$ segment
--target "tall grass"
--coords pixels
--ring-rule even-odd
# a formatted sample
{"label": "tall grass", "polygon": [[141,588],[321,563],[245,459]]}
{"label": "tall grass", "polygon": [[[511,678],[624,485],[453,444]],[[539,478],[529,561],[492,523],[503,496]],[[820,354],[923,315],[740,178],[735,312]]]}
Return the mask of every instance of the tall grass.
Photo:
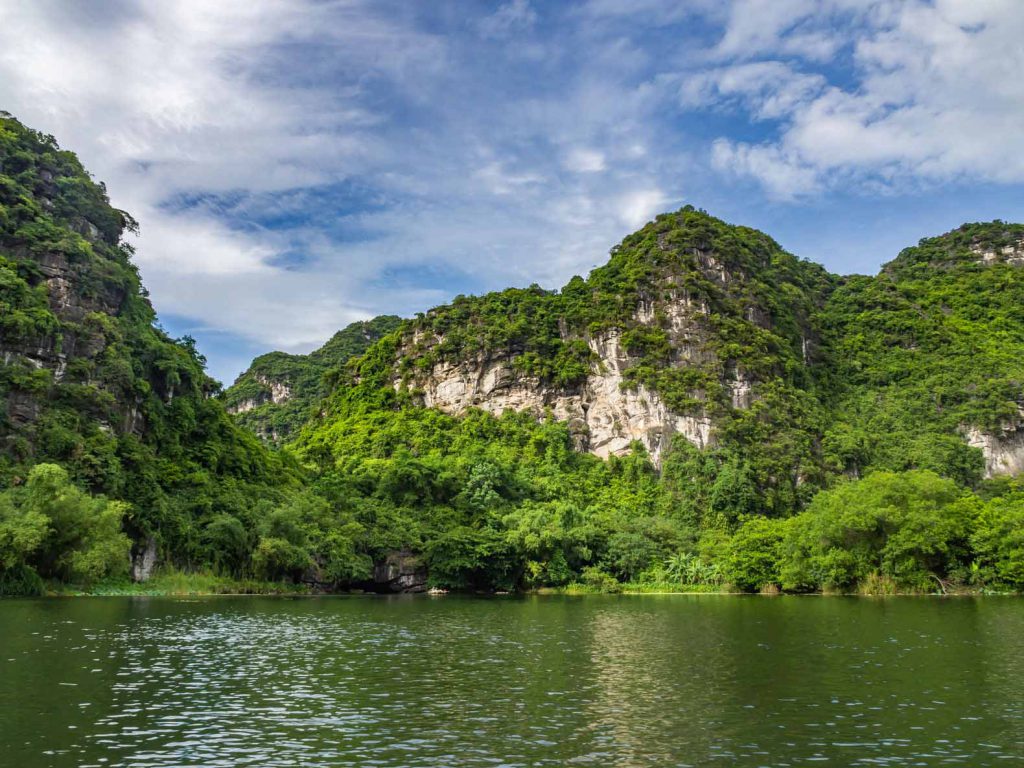
{"label": "tall grass", "polygon": [[124,595],[174,596],[189,596],[231,594],[308,594],[311,590],[307,585],[234,578],[218,575],[208,572],[189,572],[169,568],[157,572],[147,582],[137,583],[125,579],[101,582],[88,586],[55,584],[48,585],[50,594],[111,596]]}

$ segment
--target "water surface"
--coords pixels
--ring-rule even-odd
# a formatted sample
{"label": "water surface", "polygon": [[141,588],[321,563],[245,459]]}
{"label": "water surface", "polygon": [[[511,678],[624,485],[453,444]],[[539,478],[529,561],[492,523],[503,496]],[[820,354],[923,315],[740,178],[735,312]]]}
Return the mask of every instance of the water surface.
{"label": "water surface", "polygon": [[380,766],[900,766],[1024,764],[1024,601],[1013,599],[858,599],[799,597],[659,596],[446,598],[101,598],[0,602],[0,766]]}

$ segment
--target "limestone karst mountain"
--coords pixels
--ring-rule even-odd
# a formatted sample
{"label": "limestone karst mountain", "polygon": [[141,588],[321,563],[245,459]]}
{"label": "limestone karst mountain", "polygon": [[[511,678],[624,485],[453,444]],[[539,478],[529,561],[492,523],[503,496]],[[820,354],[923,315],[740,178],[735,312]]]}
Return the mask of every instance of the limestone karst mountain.
{"label": "limestone karst mountain", "polygon": [[[106,543],[132,541],[138,577],[161,566],[329,587],[422,588],[427,584],[486,589],[659,578],[671,557],[726,570],[763,546],[769,559],[792,521],[808,526],[855,477],[902,500],[916,494],[949,502],[948,538],[925,545],[888,576],[916,590],[934,574],[963,580],[968,556],[1001,584],[1019,584],[994,564],[1015,523],[1013,477],[1024,471],[1024,226],[998,222],[968,225],[905,250],[874,276],[837,276],[789,253],[763,232],[727,223],[690,206],[658,217],[613,248],[608,263],[554,291],[534,286],[455,300],[409,320],[387,317],[349,326],[310,356],[269,353],[221,394],[192,339],[172,340],[159,326],[122,234],[134,226],[70,153],[6,115],[0,128],[0,592],[74,577]],[[40,522],[39,507],[67,499],[91,522],[65,541]],[[868,546],[841,583],[848,587],[889,566]],[[982,534],[973,533],[957,494],[969,505],[995,499]],[[811,589],[835,583],[817,564],[786,588]],[[777,570],[734,576],[747,588],[782,578]],[[111,546],[93,572],[112,575],[121,550]]]}
{"label": "limestone karst mountain", "polygon": [[190,339],[174,340],[161,330],[132,260],[132,247],[122,236],[135,226],[129,215],[110,206],[103,186],[93,181],[72,153],[60,150],[53,138],[28,129],[12,117],[0,114],[0,475],[6,483],[20,483],[33,463],[52,462],[67,468],[73,481],[90,491],[132,502],[133,511],[125,526],[142,550],[161,542],[170,551],[187,549],[187,531],[229,490],[239,497],[227,506],[252,507],[243,497],[262,498],[295,480],[286,457],[271,452],[230,417],[213,395],[217,384],[204,373],[205,362]]}
{"label": "limestone karst mountain", "polygon": [[[511,410],[567,423],[575,448],[604,457],[626,453],[639,444],[658,466],[678,437],[696,448],[740,453],[759,492],[779,511],[798,507],[803,494],[838,476],[858,476],[872,469],[927,468],[971,484],[982,477],[1018,474],[1024,466],[1024,431],[1021,427],[1024,337],[1021,243],[1024,227],[1002,223],[972,224],[907,249],[876,276],[839,277],[787,253],[768,236],[688,207],[659,217],[614,248],[608,264],[554,292],[533,287],[458,299],[407,322],[374,358],[376,374],[408,404],[458,415],[475,408],[495,415]],[[343,389],[368,374],[357,365],[337,386]]]}

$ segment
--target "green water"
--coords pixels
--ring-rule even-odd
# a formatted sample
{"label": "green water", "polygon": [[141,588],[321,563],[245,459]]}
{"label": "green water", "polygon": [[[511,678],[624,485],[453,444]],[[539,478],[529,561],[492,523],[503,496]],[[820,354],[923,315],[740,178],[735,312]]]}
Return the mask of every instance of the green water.
{"label": "green water", "polygon": [[481,599],[445,598],[102,598],[0,602],[0,766],[555,766],[1024,765],[1024,599],[874,599],[698,596],[538,597]]}

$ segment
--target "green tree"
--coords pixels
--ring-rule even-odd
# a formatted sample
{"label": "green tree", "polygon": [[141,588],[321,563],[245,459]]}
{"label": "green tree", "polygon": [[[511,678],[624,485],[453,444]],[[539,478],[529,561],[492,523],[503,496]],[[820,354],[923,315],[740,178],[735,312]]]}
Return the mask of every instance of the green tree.
{"label": "green tree", "polygon": [[11,595],[33,595],[41,593],[43,588],[42,582],[37,572],[30,563],[31,558],[40,547],[48,534],[49,520],[37,510],[16,502],[18,494],[14,491],[9,490],[0,494],[0,596]]}
{"label": "green tree", "polygon": [[989,500],[980,508],[971,542],[975,552],[981,577],[985,582],[1015,589],[1024,589],[1024,494],[1018,492]]}
{"label": "green tree", "polygon": [[967,543],[976,502],[953,482],[928,471],[914,470],[901,473],[878,472],[858,481],[848,482],[817,495],[806,512],[791,520],[784,546],[783,585],[788,588],[808,588],[851,589],[871,576],[888,578],[903,588],[923,590],[936,585],[935,579],[944,579],[967,558]]}
{"label": "green tree", "polygon": [[729,542],[722,571],[725,579],[743,591],[755,591],[764,587],[780,584],[781,548],[788,522],[761,517],[746,517],[741,523]]}

